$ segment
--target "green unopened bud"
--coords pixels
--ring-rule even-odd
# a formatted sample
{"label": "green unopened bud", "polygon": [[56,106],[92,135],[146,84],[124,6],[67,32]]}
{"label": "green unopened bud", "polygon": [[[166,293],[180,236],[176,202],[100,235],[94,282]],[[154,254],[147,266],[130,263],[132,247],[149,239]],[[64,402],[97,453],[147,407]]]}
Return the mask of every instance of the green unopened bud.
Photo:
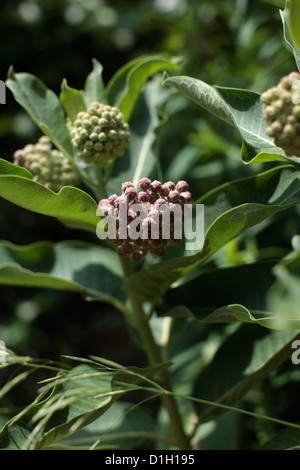
{"label": "green unopened bud", "polygon": [[78,186],[80,181],[78,176],[72,165],[69,161],[60,151],[53,149],[49,138],[43,135],[39,140],[37,144],[33,145],[30,144],[26,146],[21,150],[17,150],[14,154],[14,159],[13,163],[27,169],[32,173],[34,181],[42,184],[55,192],[59,192],[62,187],[67,185],[72,186]]}
{"label": "green unopened bud", "polygon": [[297,72],[293,72],[288,75],[283,77],[277,86],[273,87],[266,91],[261,95],[261,101],[263,105],[263,114],[266,125],[266,132],[268,136],[274,139],[274,143],[279,147],[283,149],[287,156],[295,156],[300,157],[300,74]]}
{"label": "green unopened bud", "polygon": [[77,152],[79,157],[88,163],[94,163],[99,166],[106,162],[114,160],[116,157],[121,156],[129,145],[130,136],[128,124],[124,122],[123,114],[115,107],[95,102],[90,105],[87,111],[78,113],[71,132],[72,143]]}

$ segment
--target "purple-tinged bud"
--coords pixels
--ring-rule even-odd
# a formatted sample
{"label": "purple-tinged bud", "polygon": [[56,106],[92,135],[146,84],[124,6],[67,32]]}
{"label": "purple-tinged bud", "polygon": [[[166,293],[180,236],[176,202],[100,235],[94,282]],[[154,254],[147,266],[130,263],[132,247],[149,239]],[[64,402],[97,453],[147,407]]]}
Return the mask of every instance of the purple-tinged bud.
{"label": "purple-tinged bud", "polygon": [[161,197],[167,197],[169,193],[170,190],[166,184],[163,184],[160,192]]}
{"label": "purple-tinged bud", "polygon": [[126,182],[122,184],[122,190],[125,194],[126,189],[129,188],[134,188],[134,186],[132,182]]}
{"label": "purple-tinged bud", "polygon": [[124,251],[123,246],[123,245],[119,247],[117,251],[117,252],[120,257],[124,257],[128,254]]}
{"label": "purple-tinged bud", "polygon": [[174,246],[176,246],[180,245],[181,241],[181,239],[175,239],[174,236],[171,236],[169,240],[168,238],[168,243],[169,243]]}
{"label": "purple-tinged bud", "polygon": [[169,202],[173,202],[173,203],[178,201],[179,199],[179,195],[178,191],[174,190],[170,192],[168,198]]}
{"label": "purple-tinged bud", "polygon": [[150,246],[150,250],[151,254],[158,256],[163,256],[165,253],[165,247],[163,246],[158,247]]}
{"label": "purple-tinged bud", "polygon": [[139,186],[141,190],[146,191],[149,189],[150,189],[151,185],[151,180],[145,177],[143,178],[139,181]]}
{"label": "purple-tinged bud", "polygon": [[151,183],[151,188],[154,193],[160,193],[160,192],[162,188],[162,183],[156,180]]}
{"label": "purple-tinged bud", "polygon": [[136,251],[131,254],[131,258],[134,262],[138,262],[137,263],[142,261],[143,260],[143,256],[144,256],[142,251]]}
{"label": "purple-tinged bud", "polygon": [[151,203],[149,204],[153,204],[159,199],[159,195],[155,193],[152,193],[150,196],[149,202]]}
{"label": "purple-tinged bud", "polygon": [[189,191],[185,191],[187,192],[183,192],[179,195],[184,198],[186,204],[190,203],[191,199],[192,199],[192,195],[191,194]]}
{"label": "purple-tinged bud", "polygon": [[161,198],[160,198],[155,202],[155,206],[158,206],[160,210],[163,210],[165,205],[167,204],[165,200]]}
{"label": "purple-tinged bud", "polygon": [[171,191],[175,189],[175,185],[174,182],[170,181],[167,182],[163,185],[169,189],[169,191]]}
{"label": "purple-tinged bud", "polygon": [[150,245],[155,248],[158,248],[162,246],[162,240],[158,239],[155,239],[150,241]]}
{"label": "purple-tinged bud", "polygon": [[136,199],[137,196],[137,192],[135,188],[133,187],[128,187],[125,191],[125,195],[128,199],[129,203],[130,202]]}
{"label": "purple-tinged bud", "polygon": [[108,199],[102,199],[100,200],[98,205],[101,207],[101,206],[106,205],[110,202],[109,201]]}
{"label": "purple-tinged bud", "polygon": [[138,199],[143,203],[145,203],[149,202],[150,198],[150,196],[147,192],[143,191],[140,191],[138,195]]}
{"label": "purple-tinged bud", "polygon": [[129,255],[133,253],[134,247],[133,243],[128,242],[124,242],[122,246],[122,250],[125,254]]}
{"label": "purple-tinged bud", "polygon": [[176,186],[176,188],[179,192],[183,192],[188,191],[189,187],[188,183],[185,181],[179,181]]}
{"label": "purple-tinged bud", "polygon": [[127,197],[123,196],[119,196],[121,197],[117,197],[114,202],[115,207],[118,208],[120,207],[120,204],[127,204]]}
{"label": "purple-tinged bud", "polygon": [[109,196],[108,200],[110,204],[114,205],[115,201],[118,197],[115,193],[114,195]]}
{"label": "purple-tinged bud", "polygon": [[116,246],[121,246],[123,244],[123,240],[119,239],[114,239],[113,241]]}

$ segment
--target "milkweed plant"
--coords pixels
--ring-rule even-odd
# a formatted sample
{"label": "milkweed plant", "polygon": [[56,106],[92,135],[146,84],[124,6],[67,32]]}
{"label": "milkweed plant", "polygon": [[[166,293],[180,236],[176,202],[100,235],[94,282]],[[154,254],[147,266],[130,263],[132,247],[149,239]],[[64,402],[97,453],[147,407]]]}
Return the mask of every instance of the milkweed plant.
{"label": "milkweed plant", "polygon": [[[54,243],[48,241],[19,246],[7,241],[0,242],[0,284],[72,291],[86,300],[86,316],[92,301],[118,310],[140,355],[136,363],[129,365],[92,355],[85,357],[69,356],[56,363],[51,360],[17,356],[3,340],[1,367],[15,370],[0,391],[1,398],[36,370],[43,370],[46,378],[40,382],[36,399],[5,422],[0,434],[1,449],[18,450],[63,449],[152,449],[203,450],[216,429],[228,438],[236,432],[239,418],[270,425],[258,448],[274,448],[283,433],[289,432],[299,448],[300,424],[284,420],[261,406],[254,406],[251,395],[297,353],[300,323],[299,307],[300,267],[299,234],[295,230],[288,252],[243,259],[239,248],[249,232],[253,238],[265,229],[278,230],[277,217],[290,210],[296,211],[300,200],[300,76],[297,67],[263,93],[229,87],[214,86],[182,74],[182,59],[164,53],[136,58],[116,72],[106,85],[102,79],[102,64],[96,58],[81,90],[73,89],[64,78],[59,97],[34,75],[9,70],[6,85],[19,105],[23,107],[40,131],[40,137],[0,162],[0,196],[16,206],[57,220],[69,229],[82,234],[82,241],[64,240]],[[231,180],[204,191],[197,182],[183,143],[179,158],[164,160],[162,141],[169,130],[168,119],[173,112],[179,114],[190,105],[205,120],[210,112],[212,121],[234,129],[241,146],[240,164],[254,170],[248,177]],[[288,8],[281,13],[285,37],[299,67],[300,53],[294,43]],[[223,262],[227,247],[235,251],[235,256]],[[52,263],[41,263],[46,252]],[[94,239],[93,243],[84,239],[85,233]],[[171,106],[180,99],[181,106]]]}

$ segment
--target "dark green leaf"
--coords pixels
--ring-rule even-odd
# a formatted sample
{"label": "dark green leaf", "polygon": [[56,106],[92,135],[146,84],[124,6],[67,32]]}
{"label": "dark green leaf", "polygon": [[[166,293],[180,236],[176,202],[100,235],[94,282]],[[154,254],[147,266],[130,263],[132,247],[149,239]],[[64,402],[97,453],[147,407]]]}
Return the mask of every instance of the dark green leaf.
{"label": "dark green leaf", "polygon": [[83,191],[73,187],[65,187],[57,194],[44,186],[26,177],[6,175],[0,175],[0,196],[14,204],[30,211],[49,216],[62,220],[74,228],[86,230],[95,233],[96,227],[100,220],[96,215],[97,205],[93,198]]}
{"label": "dark green leaf", "polygon": [[70,241],[57,243],[42,242],[24,246],[18,246],[5,242],[0,242],[0,284],[56,289],[77,292],[90,300],[95,300],[110,303],[121,310],[123,309],[122,303],[125,299],[125,295],[121,288],[122,282],[122,273],[117,255],[109,249],[81,242]]}
{"label": "dark green leaf", "polygon": [[7,86],[12,92],[16,100],[27,112],[44,134],[48,136],[56,147],[64,153],[67,157],[72,158],[73,150],[69,133],[66,124],[65,114],[59,98],[50,90],[37,78],[31,74],[23,73],[19,73],[15,74],[13,69],[11,68],[8,75]]}
{"label": "dark green leaf", "polygon": [[[300,337],[299,333],[293,330],[285,331],[275,331],[271,333],[264,329],[258,329],[254,326],[242,325],[224,342],[218,350],[213,360],[199,376],[195,385],[195,396],[204,399],[228,405],[233,405],[274,370],[278,369],[286,360],[290,360],[291,356],[291,345],[294,340]],[[209,407],[199,404],[197,407],[201,422],[212,418],[220,412],[214,406]]]}

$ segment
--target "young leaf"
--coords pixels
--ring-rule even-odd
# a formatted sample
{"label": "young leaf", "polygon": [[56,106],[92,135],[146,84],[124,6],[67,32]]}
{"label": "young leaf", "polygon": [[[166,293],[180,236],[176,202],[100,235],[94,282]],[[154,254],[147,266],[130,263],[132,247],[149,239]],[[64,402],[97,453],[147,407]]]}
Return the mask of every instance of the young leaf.
{"label": "young leaf", "polygon": [[75,121],[77,114],[81,111],[86,111],[86,105],[82,95],[82,91],[69,87],[66,79],[64,79],[61,86],[60,101],[61,101],[68,116],[72,123]]}
{"label": "young leaf", "polygon": [[105,87],[102,76],[103,66],[95,59],[93,59],[93,70],[88,76],[85,83],[83,92],[83,96],[87,107],[89,107],[92,102],[98,102],[102,103],[107,104],[107,100]]}
{"label": "young leaf", "polygon": [[73,150],[70,136],[66,124],[65,114],[61,103],[58,97],[42,83],[39,79],[32,75],[27,73],[19,73],[15,74],[13,68],[10,68],[6,82],[7,86],[12,92],[16,100],[27,112],[43,133],[49,137],[53,144],[69,158],[72,158]]}
{"label": "young leaf", "polygon": [[164,55],[151,55],[133,60],[120,69],[112,78],[107,87],[107,91],[108,99],[110,104],[119,108],[123,114],[126,121],[129,121],[142,87],[150,76],[160,71],[169,70],[178,70],[178,59],[172,59],[168,56]]}
{"label": "young leaf", "polygon": [[240,134],[242,141],[242,158],[245,163],[281,161],[289,161],[300,166],[299,158],[294,157],[287,157],[282,149],[276,146],[272,139],[268,137],[265,131],[266,126],[263,116],[262,105],[259,94],[251,91],[215,86],[211,86],[200,80],[185,76],[169,77],[162,83],[174,87],[186,96],[214,115],[236,128]]}

